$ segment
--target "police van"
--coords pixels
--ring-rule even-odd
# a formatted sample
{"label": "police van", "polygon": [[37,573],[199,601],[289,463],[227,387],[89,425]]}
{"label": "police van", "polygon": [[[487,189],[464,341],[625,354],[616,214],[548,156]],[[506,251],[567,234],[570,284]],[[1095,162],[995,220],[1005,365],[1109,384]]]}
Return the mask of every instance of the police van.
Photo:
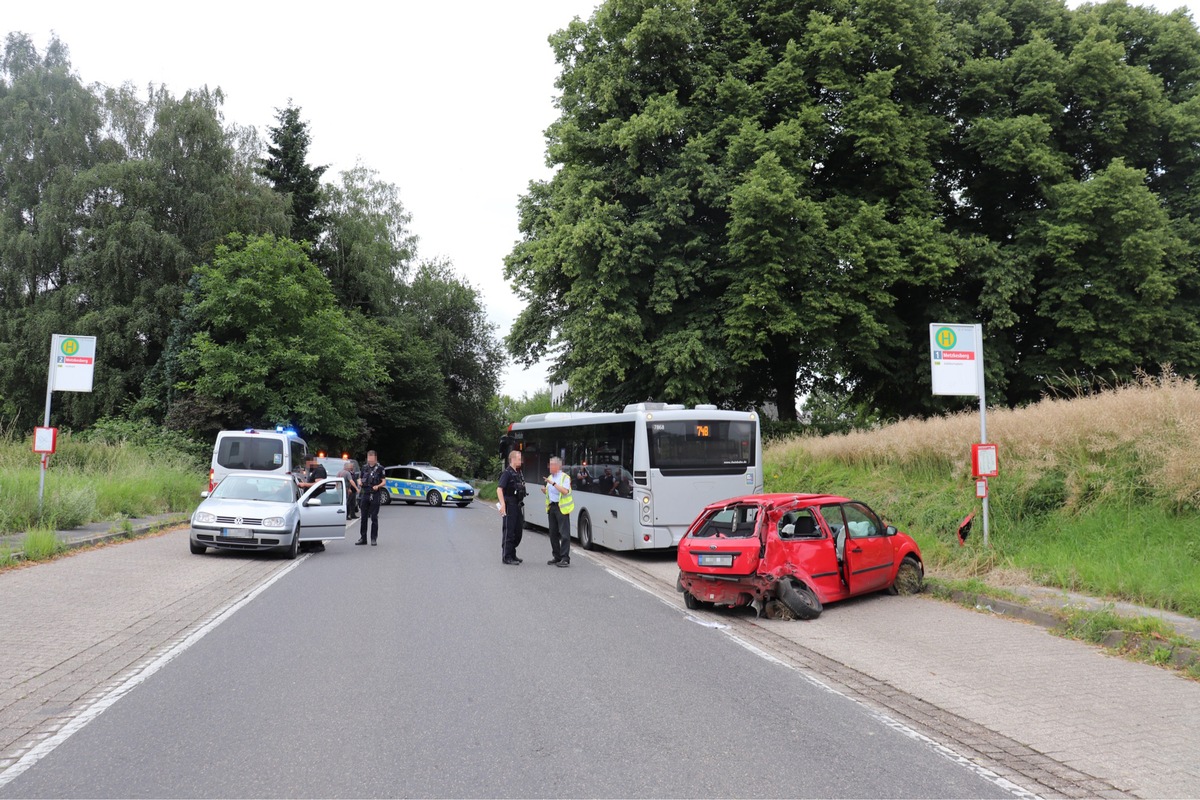
{"label": "police van", "polygon": [[210,469],[209,492],[231,471],[242,470],[261,471],[265,473],[292,474],[300,478],[304,472],[307,453],[307,443],[298,436],[295,430],[278,426],[274,431],[249,428],[239,431],[219,431],[215,440]]}

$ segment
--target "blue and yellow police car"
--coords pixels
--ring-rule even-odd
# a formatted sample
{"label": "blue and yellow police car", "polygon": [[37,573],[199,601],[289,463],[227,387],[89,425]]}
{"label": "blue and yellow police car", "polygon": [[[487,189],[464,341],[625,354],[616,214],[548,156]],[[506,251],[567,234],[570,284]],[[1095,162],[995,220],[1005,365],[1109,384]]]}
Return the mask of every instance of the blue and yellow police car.
{"label": "blue and yellow police car", "polygon": [[445,503],[454,503],[460,507],[467,507],[475,498],[475,492],[470,484],[445,471],[423,462],[411,462],[410,464],[385,467],[386,489],[383,499],[385,504],[402,501],[410,505],[422,500],[432,506],[439,506]]}

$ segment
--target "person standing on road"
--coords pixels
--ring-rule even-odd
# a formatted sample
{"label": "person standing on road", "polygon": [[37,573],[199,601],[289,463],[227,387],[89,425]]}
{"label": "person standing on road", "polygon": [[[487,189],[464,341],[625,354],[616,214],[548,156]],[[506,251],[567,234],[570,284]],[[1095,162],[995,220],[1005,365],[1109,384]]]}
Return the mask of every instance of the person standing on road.
{"label": "person standing on road", "polygon": [[337,473],[337,477],[343,478],[346,482],[348,495],[348,519],[355,519],[358,515],[358,496],[360,489],[353,469],[354,463],[350,460],[345,460],[343,464],[343,468]]}
{"label": "person standing on road", "polygon": [[497,493],[499,511],[502,516],[502,563],[510,565],[518,565],[523,562],[515,555],[522,538],[524,519],[523,504],[527,491],[522,471],[522,455],[520,451],[514,450],[509,453],[507,466],[500,476]]}
{"label": "person standing on road", "polygon": [[546,476],[546,507],[548,518],[549,537],[552,550],[552,558],[547,564],[565,568],[570,566],[570,514],[574,506],[570,476],[563,472],[561,459],[556,456],[549,459],[549,468],[550,474]]}
{"label": "person standing on road", "polygon": [[360,536],[355,545],[367,545],[368,524],[371,523],[371,545],[377,545],[379,527],[378,516],[380,505],[382,501],[382,492],[386,486],[386,477],[383,467],[377,463],[376,451],[372,450],[367,452],[367,462],[363,469],[359,483],[360,489],[360,507],[361,511]]}

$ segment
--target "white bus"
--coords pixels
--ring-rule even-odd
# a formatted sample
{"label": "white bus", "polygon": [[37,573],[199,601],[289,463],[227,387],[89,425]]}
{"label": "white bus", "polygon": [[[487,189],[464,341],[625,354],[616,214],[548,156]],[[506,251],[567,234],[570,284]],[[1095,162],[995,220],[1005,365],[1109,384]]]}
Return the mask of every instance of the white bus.
{"label": "white bus", "polygon": [[523,470],[529,494],[525,506],[526,522],[546,528],[545,483],[550,456],[558,456],[572,480],[576,508],[572,513],[572,533],[587,550],[599,545],[614,550],[657,549],[677,546],[693,519],[706,504],[725,498],[763,492],[759,416],[753,412],[723,411],[706,404],[689,409],[681,405],[645,403],[627,406],[621,413],[563,412],[531,415],[511,425],[503,446],[523,452]]}

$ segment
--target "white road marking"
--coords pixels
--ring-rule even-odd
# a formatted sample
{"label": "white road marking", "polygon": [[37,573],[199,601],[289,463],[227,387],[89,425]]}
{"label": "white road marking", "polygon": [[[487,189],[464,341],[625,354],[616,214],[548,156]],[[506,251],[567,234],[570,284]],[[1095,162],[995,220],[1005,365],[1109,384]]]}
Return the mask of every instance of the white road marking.
{"label": "white road marking", "polygon": [[272,585],[298,566],[310,556],[304,555],[293,562],[250,591],[245,595],[211,616],[204,624],[181,641],[169,648],[144,667],[134,669],[131,674],[111,690],[74,716],[54,734],[35,745],[18,760],[0,773],[0,787],[4,786],[22,774],[131,691],[199,641],[218,626]]}
{"label": "white road marking", "polygon": [[729,625],[713,621],[702,620],[689,612],[670,602],[647,587],[609,567],[602,567],[610,574],[643,591],[684,615],[685,619],[699,625],[717,630],[748,651],[769,662],[791,670],[816,687],[855,703],[880,722],[905,736],[925,743],[942,756],[968,769],[987,781],[1023,800],[1039,800],[1039,796],[1012,782],[899,721],[826,684],[816,676],[765,651],[737,635]]}

